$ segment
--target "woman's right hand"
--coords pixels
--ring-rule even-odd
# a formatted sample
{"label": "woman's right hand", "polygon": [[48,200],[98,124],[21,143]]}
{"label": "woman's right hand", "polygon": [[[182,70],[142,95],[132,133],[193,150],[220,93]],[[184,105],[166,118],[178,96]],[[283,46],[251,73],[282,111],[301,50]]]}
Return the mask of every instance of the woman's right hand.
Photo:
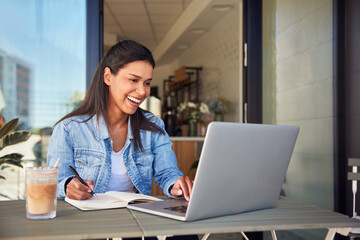
{"label": "woman's right hand", "polygon": [[[83,200],[91,198],[93,196],[91,193],[89,188],[81,183],[77,178],[73,178],[67,185],[66,190],[66,194],[68,198],[76,200]],[[89,186],[92,189],[90,190],[94,190],[94,182],[90,180],[84,180]]]}

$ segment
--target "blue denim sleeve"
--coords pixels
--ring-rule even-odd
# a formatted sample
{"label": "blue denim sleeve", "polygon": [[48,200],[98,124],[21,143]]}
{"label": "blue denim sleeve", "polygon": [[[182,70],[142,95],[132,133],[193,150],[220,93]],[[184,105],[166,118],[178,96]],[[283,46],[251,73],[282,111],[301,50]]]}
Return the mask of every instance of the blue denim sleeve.
{"label": "blue denim sleeve", "polygon": [[54,128],[50,141],[47,156],[47,166],[54,166],[57,159],[60,158],[60,161],[58,165],[59,171],[58,185],[57,192],[57,198],[63,198],[66,196],[65,192],[64,185],[67,179],[73,175],[67,166],[74,166],[74,160],[72,139],[69,131],[64,123],[65,122],[59,122]]}
{"label": "blue denim sleeve", "polygon": [[178,168],[177,161],[175,153],[171,150],[172,144],[169,137],[164,128],[164,123],[161,119],[157,118],[156,124],[162,128],[165,134],[157,133],[153,134],[152,145],[152,151],[155,157],[154,162],[154,175],[153,177],[155,182],[162,190],[166,196],[171,197],[169,190],[172,185],[176,182],[179,177],[183,176],[183,174]]}

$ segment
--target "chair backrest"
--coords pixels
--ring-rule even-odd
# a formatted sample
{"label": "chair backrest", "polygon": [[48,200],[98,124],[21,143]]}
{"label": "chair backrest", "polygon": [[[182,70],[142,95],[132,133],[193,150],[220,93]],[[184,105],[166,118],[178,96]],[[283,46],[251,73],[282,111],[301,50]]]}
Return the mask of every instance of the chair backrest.
{"label": "chair backrest", "polygon": [[358,167],[360,167],[360,158],[349,158],[348,161],[348,166],[353,168],[348,172],[347,177],[348,175],[348,180],[352,181],[353,202],[353,217],[357,216],[356,215],[356,199],[357,185],[357,181],[359,181],[360,179],[360,172],[358,172]]}

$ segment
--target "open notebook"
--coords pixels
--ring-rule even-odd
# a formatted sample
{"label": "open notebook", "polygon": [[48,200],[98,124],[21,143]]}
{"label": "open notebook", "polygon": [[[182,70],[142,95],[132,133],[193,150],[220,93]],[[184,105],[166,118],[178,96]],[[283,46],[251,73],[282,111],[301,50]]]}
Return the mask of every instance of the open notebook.
{"label": "open notebook", "polygon": [[154,197],[141,194],[134,193],[128,192],[112,191],[104,193],[96,193],[97,198],[95,197],[85,200],[74,200],[67,197],[66,196],[65,201],[79,209],[84,211],[95,210],[109,209],[116,208],[122,208],[127,207],[129,203],[149,202],[158,201],[162,200]]}

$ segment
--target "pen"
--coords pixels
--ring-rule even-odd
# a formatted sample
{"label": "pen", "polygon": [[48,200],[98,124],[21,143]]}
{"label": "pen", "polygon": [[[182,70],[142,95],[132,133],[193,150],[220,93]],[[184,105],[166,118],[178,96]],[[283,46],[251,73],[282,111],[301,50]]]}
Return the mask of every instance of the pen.
{"label": "pen", "polygon": [[81,183],[89,188],[91,192],[90,193],[96,198],[97,198],[96,194],[92,191],[86,182],[81,178],[77,172],[72,166],[68,166],[68,167],[70,170]]}

